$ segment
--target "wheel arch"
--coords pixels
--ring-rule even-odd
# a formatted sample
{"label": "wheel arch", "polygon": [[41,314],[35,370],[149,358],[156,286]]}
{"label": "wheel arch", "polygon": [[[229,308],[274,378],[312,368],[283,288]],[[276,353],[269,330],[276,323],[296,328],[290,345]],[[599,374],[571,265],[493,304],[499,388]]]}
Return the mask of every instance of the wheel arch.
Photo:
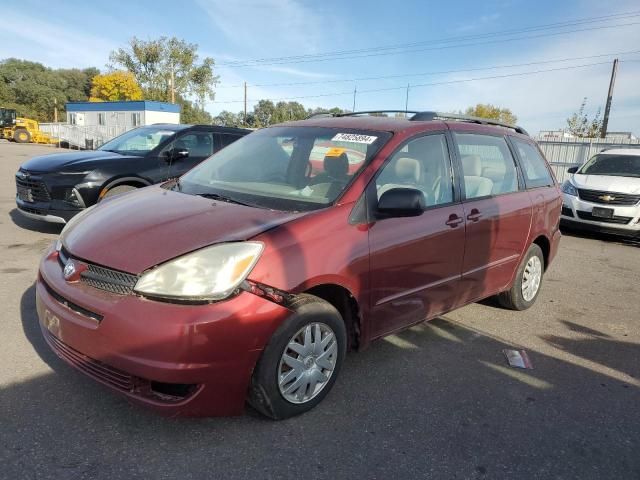
{"label": "wheel arch", "polygon": [[135,176],[121,176],[123,177],[112,178],[103,184],[99,191],[98,199],[101,199],[105,195],[108,190],[117,186],[126,185],[134,186],[140,188],[152,185],[152,183],[145,179],[141,177]]}
{"label": "wheel arch", "polygon": [[361,313],[358,302],[356,298],[349,289],[341,285],[333,283],[322,283],[309,288],[302,293],[311,294],[329,303],[338,310],[342,317],[346,327],[348,336],[348,350],[358,350],[361,346],[361,329],[362,325],[361,318]]}
{"label": "wheel arch", "polygon": [[544,263],[544,270],[546,271],[547,267],[549,263],[549,257],[551,249],[551,243],[549,239],[548,239],[546,235],[540,235],[534,239],[532,243],[538,245],[542,251],[543,255]]}

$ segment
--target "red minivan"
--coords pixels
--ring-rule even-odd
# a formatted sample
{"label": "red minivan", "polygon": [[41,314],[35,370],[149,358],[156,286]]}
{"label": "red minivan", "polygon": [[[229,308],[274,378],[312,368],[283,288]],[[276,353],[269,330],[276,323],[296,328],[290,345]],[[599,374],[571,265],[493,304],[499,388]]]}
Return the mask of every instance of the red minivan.
{"label": "red minivan", "polygon": [[228,146],[178,179],[111,198],[73,218],[41,261],[37,283],[37,309],[45,340],[60,357],[89,376],[136,401],[170,415],[228,415],[241,413],[246,403],[274,420],[306,412],[322,401],[335,382],[347,351],[366,348],[371,341],[494,294],[505,307],[523,311],[537,300],[544,272],[556,254],[560,236],[558,228],[562,201],[560,189],[535,142],[520,128],[482,119],[429,112],[412,112],[411,119],[361,114],[318,117],[261,129]]}

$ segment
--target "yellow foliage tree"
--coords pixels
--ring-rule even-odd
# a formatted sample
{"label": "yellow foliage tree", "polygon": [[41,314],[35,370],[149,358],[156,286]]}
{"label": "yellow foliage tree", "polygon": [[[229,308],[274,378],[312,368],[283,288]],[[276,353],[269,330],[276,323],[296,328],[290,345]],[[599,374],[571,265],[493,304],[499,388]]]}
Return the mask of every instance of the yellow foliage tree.
{"label": "yellow foliage tree", "polygon": [[92,85],[90,95],[90,101],[94,102],[107,101],[141,100],[143,98],[142,91],[133,74],[125,71],[115,71],[109,73],[96,75],[92,80]]}
{"label": "yellow foliage tree", "polygon": [[464,112],[467,115],[483,118],[492,119],[506,123],[511,125],[515,125],[517,121],[517,117],[507,108],[502,108],[489,104],[478,104],[474,107],[470,107]]}

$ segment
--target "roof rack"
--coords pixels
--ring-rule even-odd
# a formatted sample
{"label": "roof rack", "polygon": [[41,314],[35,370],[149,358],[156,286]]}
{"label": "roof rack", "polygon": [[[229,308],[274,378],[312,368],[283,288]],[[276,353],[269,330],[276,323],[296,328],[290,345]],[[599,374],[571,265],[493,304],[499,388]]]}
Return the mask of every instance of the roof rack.
{"label": "roof rack", "polygon": [[519,126],[509,124],[491,119],[470,116],[458,114],[442,113],[440,112],[426,111],[416,113],[411,119],[411,121],[425,121],[442,120],[446,121],[449,120],[474,123],[487,125],[498,126],[511,129],[521,134],[528,135],[525,129]]}
{"label": "roof rack", "polygon": [[434,120],[467,122],[487,125],[498,126],[514,130],[516,132],[524,135],[528,135],[527,131],[523,128],[519,126],[509,124],[495,120],[458,114],[444,113],[432,111],[396,110],[373,110],[369,111],[360,111],[341,113],[336,114],[327,112],[313,114],[306,118],[331,117],[340,117],[366,115],[379,115],[391,113],[412,114],[410,121],[434,121]]}

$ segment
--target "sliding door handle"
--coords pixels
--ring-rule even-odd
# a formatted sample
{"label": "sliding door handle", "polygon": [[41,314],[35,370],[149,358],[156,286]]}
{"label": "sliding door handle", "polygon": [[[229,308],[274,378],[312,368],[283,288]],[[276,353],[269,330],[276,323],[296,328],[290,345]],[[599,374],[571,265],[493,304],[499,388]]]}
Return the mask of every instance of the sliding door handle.
{"label": "sliding door handle", "polygon": [[458,216],[458,215],[454,214],[450,215],[448,220],[444,223],[447,225],[451,227],[451,228],[455,228],[456,227],[464,221],[464,219],[463,218]]}

